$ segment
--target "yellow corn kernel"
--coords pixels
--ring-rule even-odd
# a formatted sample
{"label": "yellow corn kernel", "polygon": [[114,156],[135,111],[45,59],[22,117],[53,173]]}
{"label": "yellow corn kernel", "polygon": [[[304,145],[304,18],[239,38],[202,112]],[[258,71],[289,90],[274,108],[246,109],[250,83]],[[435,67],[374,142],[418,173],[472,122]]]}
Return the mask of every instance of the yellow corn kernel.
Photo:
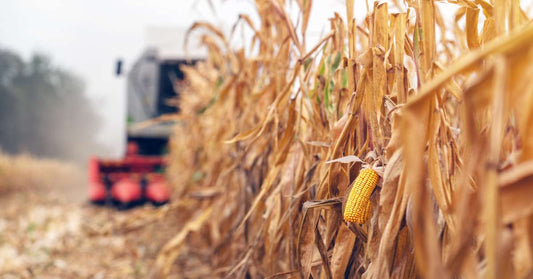
{"label": "yellow corn kernel", "polygon": [[353,184],[351,190],[346,201],[344,212],[344,220],[348,222],[363,224],[371,217],[372,207],[369,199],[378,181],[378,175],[373,169],[362,169]]}

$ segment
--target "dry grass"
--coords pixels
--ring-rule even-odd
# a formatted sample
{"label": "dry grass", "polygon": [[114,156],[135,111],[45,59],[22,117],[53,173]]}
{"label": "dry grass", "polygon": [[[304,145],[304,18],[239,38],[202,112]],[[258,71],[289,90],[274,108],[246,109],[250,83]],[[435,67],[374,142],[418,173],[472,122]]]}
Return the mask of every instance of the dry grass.
{"label": "dry grass", "polygon": [[[171,178],[185,209],[180,212],[184,228],[161,250],[156,266],[162,276],[173,272],[187,278],[391,278],[530,278],[533,274],[533,166],[533,28],[519,1],[485,0],[450,1],[441,5],[425,0],[374,4],[372,11],[363,19],[353,20],[353,1],[346,0],[346,22],[336,13],[330,20],[330,32],[317,44],[308,45],[305,39],[312,0],[294,0],[300,8],[299,20],[292,20],[285,10],[286,0],[257,0],[256,4],[260,22],[257,26],[244,14],[238,20],[254,32],[251,50],[232,50],[222,32],[208,23],[197,23],[191,29],[208,30],[202,40],[210,50],[209,60],[185,71],[189,84],[182,95],[180,120],[172,144]],[[342,219],[342,202],[362,166],[371,166],[382,176],[371,198],[374,207],[372,220],[364,225],[345,224]],[[446,24],[439,7],[456,10],[455,21]],[[402,12],[391,13],[392,8]]]}
{"label": "dry grass", "polygon": [[75,187],[79,190],[79,186],[83,181],[83,174],[81,170],[75,166],[67,163],[49,159],[41,159],[25,154],[13,156],[5,154],[0,151],[0,195],[4,195],[13,191],[20,192],[39,191],[37,190],[45,191],[52,188],[65,189]]}

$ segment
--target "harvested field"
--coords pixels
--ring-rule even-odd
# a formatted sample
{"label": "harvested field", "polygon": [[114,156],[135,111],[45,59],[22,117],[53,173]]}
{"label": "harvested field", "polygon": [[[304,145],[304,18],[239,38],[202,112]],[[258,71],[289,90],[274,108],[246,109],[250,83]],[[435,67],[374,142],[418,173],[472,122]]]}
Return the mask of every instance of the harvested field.
{"label": "harvested field", "polygon": [[83,173],[78,167],[62,162],[45,159],[39,159],[26,155],[13,157],[1,153],[0,158],[1,183],[0,202],[2,206],[0,213],[0,278],[147,278],[151,275],[153,265],[160,249],[173,235],[177,229],[179,204],[157,208],[148,205],[126,211],[117,211],[116,209],[92,206],[85,199],[86,184]]}

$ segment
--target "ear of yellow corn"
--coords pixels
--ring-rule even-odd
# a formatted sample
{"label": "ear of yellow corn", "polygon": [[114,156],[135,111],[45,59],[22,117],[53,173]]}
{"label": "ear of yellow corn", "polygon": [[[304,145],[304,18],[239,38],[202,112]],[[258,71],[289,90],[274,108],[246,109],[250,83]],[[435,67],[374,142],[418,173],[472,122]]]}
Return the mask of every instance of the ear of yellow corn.
{"label": "ear of yellow corn", "polygon": [[372,206],[369,199],[378,181],[378,175],[373,169],[362,169],[353,184],[350,192],[346,201],[344,212],[344,220],[348,222],[363,224],[370,218],[372,210]]}

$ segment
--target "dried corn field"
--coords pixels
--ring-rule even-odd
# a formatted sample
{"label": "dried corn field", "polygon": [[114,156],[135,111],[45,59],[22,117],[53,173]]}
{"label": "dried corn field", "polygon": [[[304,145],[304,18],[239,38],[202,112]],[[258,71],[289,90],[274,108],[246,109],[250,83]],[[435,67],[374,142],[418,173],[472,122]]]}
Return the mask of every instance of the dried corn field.
{"label": "dried corn field", "polygon": [[[206,22],[194,23],[189,32],[199,32],[210,53],[207,60],[184,70],[188,81],[180,100],[182,109],[172,142],[170,176],[180,208],[180,230],[160,251],[156,264],[160,276],[175,275],[186,278],[531,278],[533,273],[533,128],[533,57],[533,27],[529,19],[526,5],[514,0],[467,0],[440,2],[424,0],[400,2],[367,3],[368,13],[364,18],[354,18],[354,1],[346,0],[346,15],[331,14],[329,29],[318,42],[306,41],[312,0],[256,0],[258,23],[248,15],[240,15],[234,28],[245,28],[254,34],[246,49],[233,49],[229,40],[217,27]],[[373,168],[379,175],[379,180],[370,197],[371,217],[363,224],[344,222],[343,211],[352,184],[363,168]],[[297,5],[300,14],[295,16],[287,11],[288,5]],[[443,11],[454,13],[454,17],[444,16]]]}

